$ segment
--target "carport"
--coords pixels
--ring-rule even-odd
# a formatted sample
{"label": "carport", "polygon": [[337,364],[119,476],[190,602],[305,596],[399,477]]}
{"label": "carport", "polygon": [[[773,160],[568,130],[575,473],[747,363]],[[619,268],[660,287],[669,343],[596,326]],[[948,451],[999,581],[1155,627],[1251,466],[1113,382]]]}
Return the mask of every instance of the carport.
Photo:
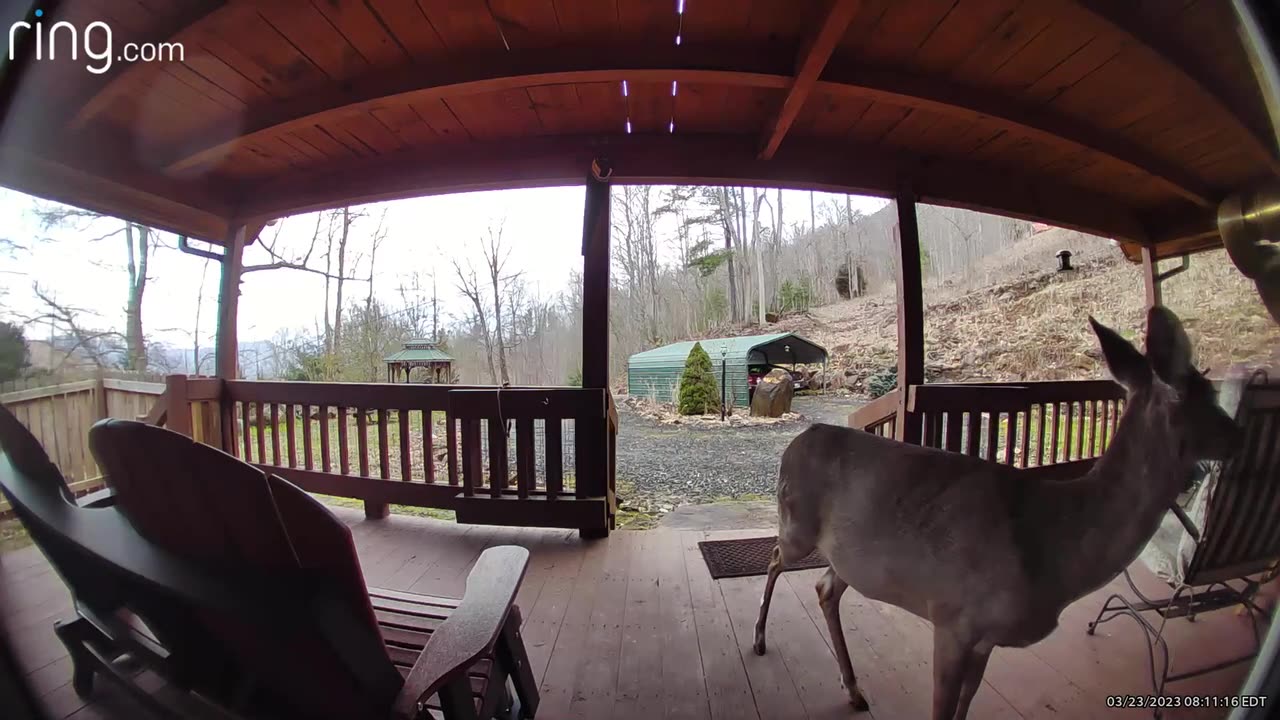
{"label": "carport", "polygon": [[632,355],[628,362],[628,393],[633,396],[644,397],[661,402],[673,401],[687,358],[695,343],[701,343],[717,371],[717,379],[724,376],[726,386],[733,399],[733,405],[741,407],[749,403],[748,368],[757,365],[825,364],[828,357],[826,349],[794,333],[775,333],[771,334],[677,342]]}

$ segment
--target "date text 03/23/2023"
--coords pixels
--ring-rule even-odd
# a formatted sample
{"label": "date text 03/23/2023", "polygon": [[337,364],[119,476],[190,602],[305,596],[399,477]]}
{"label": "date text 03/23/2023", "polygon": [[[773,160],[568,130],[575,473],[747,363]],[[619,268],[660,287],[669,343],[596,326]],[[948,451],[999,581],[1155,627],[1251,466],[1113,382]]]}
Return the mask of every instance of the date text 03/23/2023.
{"label": "date text 03/23/2023", "polygon": [[1106,700],[1107,707],[1116,708],[1266,708],[1267,697],[1259,695],[1109,695]]}

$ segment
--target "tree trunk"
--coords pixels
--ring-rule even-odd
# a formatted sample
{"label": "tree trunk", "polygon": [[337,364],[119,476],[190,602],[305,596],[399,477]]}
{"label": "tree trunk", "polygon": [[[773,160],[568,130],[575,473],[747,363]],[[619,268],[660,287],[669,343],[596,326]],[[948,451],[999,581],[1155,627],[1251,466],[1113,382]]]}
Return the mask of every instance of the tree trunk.
{"label": "tree trunk", "polygon": [[732,205],[729,201],[728,196],[730,192],[728,188],[720,188],[718,192],[721,208],[721,221],[725,244],[729,294],[730,321],[736,323],[739,318],[739,311],[734,254],[734,226],[737,220],[732,214]]}
{"label": "tree trunk", "polygon": [[[128,368],[137,372],[145,372],[147,365],[147,360],[142,319],[142,303],[146,286],[149,254],[150,248],[149,228],[131,223],[126,223],[126,238],[129,248],[128,258],[129,290],[126,311],[126,360]],[[137,247],[135,252],[135,231],[137,240]]]}
{"label": "tree trunk", "polygon": [[753,187],[753,216],[752,221],[753,243],[756,260],[757,310],[757,324],[763,326],[765,322],[764,274],[763,259],[763,250],[760,235],[761,226],[759,216],[761,204],[766,196]]}
{"label": "tree trunk", "polygon": [[342,212],[342,231],[339,239],[337,275],[336,282],[336,293],[332,339],[333,343],[331,349],[335,351],[341,342],[345,269],[345,253],[351,222],[351,215],[348,207],[343,207]]}

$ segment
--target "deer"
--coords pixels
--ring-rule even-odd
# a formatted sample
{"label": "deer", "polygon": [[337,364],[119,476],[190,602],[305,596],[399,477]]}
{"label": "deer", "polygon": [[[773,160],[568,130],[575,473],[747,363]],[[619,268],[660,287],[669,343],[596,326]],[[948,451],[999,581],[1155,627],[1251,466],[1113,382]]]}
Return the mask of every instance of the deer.
{"label": "deer", "polygon": [[1035,479],[1018,469],[970,456],[901,442],[851,428],[816,423],[797,436],[781,456],[777,494],[780,533],[770,559],[754,637],[755,654],[766,653],[765,629],[774,585],[784,568],[818,548],[830,564],[815,585],[845,689],[855,711],[870,709],[854,673],[841,624],[839,602],[848,587],[873,600],[892,604],[933,623],[932,720],[964,720],[994,647],[1026,647],[1051,634],[1066,606],[1108,583],[1136,559],[1187,482],[1197,460],[1226,458],[1240,442],[1241,429],[1217,404],[1214,386],[1192,364],[1192,346],[1178,317],[1159,305],[1148,312],[1145,355],[1116,332],[1088,317],[1110,374],[1125,390],[1127,405],[1109,447],[1082,476],[1067,480]]}

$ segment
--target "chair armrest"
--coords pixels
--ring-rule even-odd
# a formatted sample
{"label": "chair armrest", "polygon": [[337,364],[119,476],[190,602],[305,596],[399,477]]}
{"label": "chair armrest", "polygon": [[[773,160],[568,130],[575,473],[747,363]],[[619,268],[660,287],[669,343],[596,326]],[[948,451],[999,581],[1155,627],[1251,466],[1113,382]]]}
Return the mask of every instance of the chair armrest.
{"label": "chair armrest", "polygon": [[520,546],[501,546],[487,549],[482,553],[468,577],[464,595],[459,605],[432,635],[409,673],[393,707],[393,717],[408,720],[419,718],[427,699],[466,672],[477,659],[493,651],[512,607],[527,567],[529,551]]}
{"label": "chair armrest", "polygon": [[78,507],[97,509],[109,507],[113,507],[116,503],[115,491],[111,488],[104,488],[87,494],[77,500]]}

